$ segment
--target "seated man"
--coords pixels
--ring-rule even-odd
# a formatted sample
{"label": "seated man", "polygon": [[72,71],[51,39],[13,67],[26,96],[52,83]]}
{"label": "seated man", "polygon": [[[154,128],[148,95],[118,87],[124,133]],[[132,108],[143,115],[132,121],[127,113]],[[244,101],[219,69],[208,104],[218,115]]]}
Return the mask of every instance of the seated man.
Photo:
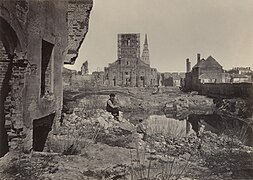
{"label": "seated man", "polygon": [[111,112],[111,113],[114,117],[115,120],[119,120],[119,107],[116,103],[115,94],[110,94],[110,97],[107,102],[106,110],[109,112]]}

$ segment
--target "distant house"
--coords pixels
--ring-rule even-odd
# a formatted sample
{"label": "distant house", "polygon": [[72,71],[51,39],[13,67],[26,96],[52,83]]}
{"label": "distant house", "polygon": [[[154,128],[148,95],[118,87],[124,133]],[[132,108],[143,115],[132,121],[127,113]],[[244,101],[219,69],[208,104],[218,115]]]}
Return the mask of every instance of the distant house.
{"label": "distant house", "polygon": [[249,68],[251,67],[235,67],[232,69],[227,71],[230,76],[230,82],[236,83],[241,82],[248,82],[248,83],[252,82],[253,78],[252,79],[253,73],[253,71]]}
{"label": "distant house", "polygon": [[236,67],[232,68],[232,70],[227,71],[232,74],[238,74],[247,75],[251,75],[252,73],[252,71],[250,67]]}
{"label": "distant house", "polygon": [[232,74],[231,77],[231,83],[238,83],[249,82],[249,76],[241,74]]}
{"label": "distant house", "polygon": [[172,73],[168,72],[164,72],[166,73],[161,73],[161,82],[162,86],[180,86],[182,85],[182,81],[181,83],[182,79],[186,78],[185,77],[185,73],[181,73],[175,72]]}
{"label": "distant house", "polygon": [[104,71],[94,71],[96,72],[92,72],[92,79],[95,83],[97,85],[103,85],[104,83],[105,76],[104,73],[105,75]]}
{"label": "distant house", "polygon": [[181,78],[179,74],[177,73],[172,73],[173,85],[174,86],[180,86],[181,84]]}
{"label": "distant house", "polygon": [[223,70],[222,66],[211,56],[209,56],[206,60],[204,59],[199,60],[197,64],[193,67],[193,71],[198,71],[198,73],[196,74],[201,83],[221,83],[222,81],[222,75],[224,71]]}
{"label": "distant house", "polygon": [[229,97],[227,98],[236,97],[241,97],[248,98],[252,99],[253,91],[253,84],[249,82],[249,75],[239,74],[239,72],[244,73],[249,73],[250,68],[242,69],[233,69],[233,72],[227,71],[225,72],[220,64],[211,56],[206,59],[200,59],[200,54],[197,54],[197,63],[191,70],[190,65],[191,64],[188,58],[186,60],[186,73],[184,82],[182,86],[181,85],[181,90],[186,91],[197,91],[198,94],[205,95],[213,97]]}
{"label": "distant house", "polygon": [[[197,62],[195,66],[194,65],[191,71],[186,73],[185,76],[184,84],[184,88],[191,90],[196,90],[198,89],[200,84],[203,83],[220,83],[225,82],[225,79],[223,67],[211,56],[210,56],[206,59],[200,59],[200,54],[197,54]],[[187,69],[190,69],[189,64],[189,59],[187,59],[186,63]]]}

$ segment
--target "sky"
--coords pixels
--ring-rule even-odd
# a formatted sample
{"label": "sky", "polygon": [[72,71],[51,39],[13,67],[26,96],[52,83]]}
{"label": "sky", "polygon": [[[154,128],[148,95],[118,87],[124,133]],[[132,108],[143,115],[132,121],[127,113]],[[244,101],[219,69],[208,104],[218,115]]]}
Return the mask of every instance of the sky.
{"label": "sky", "polygon": [[141,51],[142,53],[145,33],[147,33],[149,46],[151,68],[157,68],[159,72],[185,72],[186,67],[185,64],[186,58],[189,58],[193,66],[196,62],[197,53],[201,53],[201,58],[206,58],[211,55],[222,65],[224,69],[229,69],[240,66],[245,67],[250,66],[253,70],[253,0],[94,0],[93,8],[90,15],[89,28],[84,41],[79,51],[79,56],[74,65],[67,65],[66,67],[71,69],[80,70],[82,63],[87,60],[89,65],[89,72],[104,70],[104,68],[117,59],[117,33],[141,33]]}

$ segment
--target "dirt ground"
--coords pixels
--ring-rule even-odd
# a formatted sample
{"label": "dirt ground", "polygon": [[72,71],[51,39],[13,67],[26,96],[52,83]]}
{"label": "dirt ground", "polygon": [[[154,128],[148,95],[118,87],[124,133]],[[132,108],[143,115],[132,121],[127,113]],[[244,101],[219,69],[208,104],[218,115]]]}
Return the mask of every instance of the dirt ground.
{"label": "dirt ground", "polygon": [[[154,125],[153,131],[144,138],[136,132],[135,126],[140,118],[145,120],[152,115],[163,115],[167,113],[166,117],[173,117],[181,120],[186,118],[186,115],[191,113],[202,114],[211,114],[215,110],[220,107],[231,113],[230,111],[222,106],[216,107],[212,99],[194,94],[186,94],[175,88],[160,89],[158,93],[151,89],[131,89],[125,88],[121,89],[109,89],[90,92],[78,91],[80,92],[65,92],[65,112],[64,110],[62,125],[57,134],[50,134],[44,152],[33,152],[26,154],[16,150],[11,151],[7,155],[0,159],[0,179],[78,179],[147,179],[180,179],[184,180],[199,179],[253,179],[253,148],[245,145],[235,136],[230,136],[224,133],[216,134],[212,132],[204,130],[198,137],[195,132],[191,133],[183,133],[179,136],[173,136],[170,132],[175,129],[169,128],[162,134],[159,128],[166,124]],[[110,92],[115,92],[120,103],[123,114],[120,115],[120,122],[114,120],[112,116],[104,110],[106,100]],[[235,110],[231,116],[237,116]],[[248,120],[246,116],[244,119]]]}

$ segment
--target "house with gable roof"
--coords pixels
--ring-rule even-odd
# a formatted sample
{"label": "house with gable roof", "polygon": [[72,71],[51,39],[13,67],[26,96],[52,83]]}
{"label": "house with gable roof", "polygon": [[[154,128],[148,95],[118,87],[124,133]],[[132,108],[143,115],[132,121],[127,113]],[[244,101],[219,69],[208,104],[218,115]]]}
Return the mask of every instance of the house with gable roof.
{"label": "house with gable roof", "polygon": [[198,89],[200,84],[203,83],[223,83],[225,80],[223,67],[218,63],[218,61],[211,56],[210,56],[206,59],[202,58],[201,60],[200,58],[200,54],[197,54],[197,61],[196,65],[194,65],[191,71],[186,73],[185,81],[185,85],[187,89],[197,90]]}
{"label": "house with gable roof", "polygon": [[200,81],[202,83],[222,83],[222,76],[224,71],[222,66],[211,56],[210,56],[205,60],[206,59],[201,59],[192,69],[192,71],[197,71],[196,76],[197,74],[197,77]]}

